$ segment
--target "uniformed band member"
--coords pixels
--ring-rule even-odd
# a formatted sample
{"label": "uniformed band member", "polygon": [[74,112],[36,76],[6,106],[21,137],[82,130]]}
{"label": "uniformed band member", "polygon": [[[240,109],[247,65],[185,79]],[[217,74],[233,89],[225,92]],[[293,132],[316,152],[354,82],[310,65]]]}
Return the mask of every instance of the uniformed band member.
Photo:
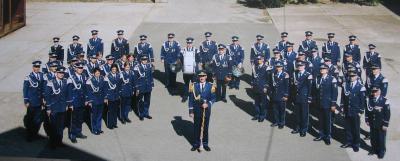
{"label": "uniformed band member", "polygon": [[207,73],[207,81],[209,82],[213,82],[213,68],[211,63],[212,63],[213,56],[217,54],[218,52],[218,45],[215,41],[211,39],[212,35],[212,33],[210,32],[206,32],[204,33],[205,39],[199,46],[199,55],[197,59],[198,59],[198,63],[201,68],[198,69],[201,70],[202,70]]}
{"label": "uniformed band member", "polygon": [[151,93],[154,86],[154,82],[152,72],[152,65],[148,63],[148,57],[145,55],[141,57],[141,63],[137,65],[135,70],[136,74],[136,82],[135,86],[137,99],[138,103],[138,110],[139,118],[142,122],[145,118],[149,119],[152,119],[152,116],[150,116],[149,112],[151,97]]}
{"label": "uniformed band member", "polygon": [[315,79],[320,73],[320,69],[319,71],[320,66],[324,63],[324,59],[322,59],[319,55],[318,50],[319,49],[315,48],[313,49],[312,50],[312,57],[310,57],[306,60],[309,62],[310,62],[311,69],[309,71],[313,76]]}
{"label": "uniformed band member", "polygon": [[211,108],[215,100],[215,86],[211,83],[206,81],[208,75],[204,71],[198,72],[199,81],[191,84],[189,90],[189,113],[190,117],[194,119],[194,141],[192,146],[191,151],[196,151],[196,150],[200,152],[200,147],[201,145],[205,151],[212,151],[208,144],[208,131],[209,123],[211,112]]}
{"label": "uniformed band member", "polygon": [[312,35],[313,37],[313,32],[309,31],[306,31],[305,34],[305,40],[303,40],[299,46],[298,50],[299,54],[300,52],[304,52],[307,58],[312,57],[312,52],[311,50],[315,48],[318,48],[316,41],[313,40]]}
{"label": "uniformed band member", "polygon": [[[353,60],[359,63],[360,63],[361,56],[360,49],[358,44],[356,44],[356,38],[358,38],[354,35],[350,35],[349,38],[349,44],[346,45],[344,51],[344,53],[348,53],[353,56]],[[343,59],[343,64],[346,61],[344,56]]]}
{"label": "uniformed band member", "polygon": [[311,74],[305,70],[305,63],[303,62],[299,62],[295,65],[297,66],[297,70],[294,74],[293,79],[294,77],[294,84],[296,92],[295,101],[295,114],[297,119],[296,124],[297,124],[295,129],[290,133],[294,134],[299,133],[301,137],[305,137],[308,130],[309,120],[309,103],[311,103],[311,92],[312,82],[313,78]]}
{"label": "uniformed band member", "polygon": [[38,137],[38,132],[40,128],[42,121],[42,107],[44,102],[43,97],[44,89],[43,89],[45,81],[43,75],[40,71],[41,61],[33,61],[32,64],[32,72],[26,76],[23,84],[23,88],[24,104],[26,108],[26,114],[24,117],[24,122],[26,129],[27,133],[26,138],[28,142],[32,141]]}
{"label": "uniformed band member", "polygon": [[119,59],[122,55],[126,55],[129,54],[129,44],[128,40],[124,38],[124,30],[118,30],[117,33],[118,37],[112,41],[111,48],[111,54],[115,59]]}
{"label": "uniformed band member", "polygon": [[341,56],[340,53],[340,48],[339,43],[334,41],[333,38],[334,40],[335,33],[328,33],[328,41],[323,44],[322,49],[322,58],[325,59],[327,57],[331,59],[332,60],[332,64],[337,65],[340,61]]}
{"label": "uniformed band member", "polygon": [[136,88],[135,90],[136,76],[132,70],[128,62],[125,62],[122,69],[124,70],[120,72],[120,89],[121,105],[119,114],[119,118],[122,124],[125,124],[126,122],[131,123],[131,121],[128,116],[130,111],[131,111],[132,102],[132,98],[135,94]]}
{"label": "uniformed band member", "polygon": [[139,59],[140,61],[142,56],[147,56],[148,58],[149,63],[152,64],[154,63],[154,57],[152,45],[148,42],[147,41],[147,36],[145,35],[140,35],[139,38],[140,38],[140,42],[135,46],[134,50],[134,54],[139,62]]}
{"label": "uniformed band member", "polygon": [[390,114],[390,105],[389,100],[382,96],[381,97],[380,87],[372,87],[373,98],[369,99],[368,107],[366,111],[366,122],[370,129],[371,143],[372,149],[369,153],[369,155],[377,154],[379,159],[381,159],[384,157],[386,150],[386,136],[387,130],[389,126]]}
{"label": "uniformed band member", "polygon": [[[57,55],[54,53],[49,53],[49,59],[47,63],[46,63],[44,68],[42,68],[43,73],[46,74],[50,72],[50,67],[51,65],[49,64],[55,63],[56,66],[62,65],[60,61],[56,60],[57,59]],[[53,68],[53,72],[55,72],[56,68]]]}
{"label": "uniformed band member", "polygon": [[98,30],[91,30],[92,38],[90,38],[88,43],[87,46],[87,52],[86,50],[87,56],[88,58],[94,55],[95,56],[99,53],[101,53],[102,54],[104,50],[104,45],[101,38],[98,38]]}
{"label": "uniformed band member", "polygon": [[370,77],[372,74],[371,66],[372,67],[374,65],[379,66],[377,67],[382,68],[381,61],[381,55],[377,52],[375,50],[376,46],[374,44],[370,44],[368,45],[369,49],[364,56],[363,61],[363,69],[364,69],[366,73],[366,77]]}
{"label": "uniformed band member", "polygon": [[357,74],[361,79],[361,76],[362,72],[360,63],[354,60],[354,56],[350,53],[349,52],[345,52],[344,54],[345,60],[342,65],[343,67],[342,66],[343,75],[347,75],[347,72],[350,67],[355,67],[356,69]]}
{"label": "uniformed band member", "polygon": [[67,52],[67,61],[69,61],[75,57],[77,57],[79,53],[80,53],[84,52],[83,45],[80,43],[79,42],[80,37],[76,35],[75,35],[72,37],[73,41],[68,47]]}
{"label": "uniformed band member", "polygon": [[199,51],[193,46],[193,42],[194,40],[191,36],[186,39],[187,46],[186,44],[186,47],[181,49],[181,53],[182,57],[181,56],[181,61],[183,64],[183,69],[182,67],[183,72],[184,88],[183,98],[182,98],[181,102],[186,102],[189,96],[188,88],[190,83],[195,81],[195,74],[198,70],[198,69],[202,67],[198,67],[198,63],[200,63],[199,58],[200,60]]}
{"label": "uniformed band member", "polygon": [[232,42],[227,48],[228,53],[232,60],[231,59],[232,71],[232,79],[229,83],[229,85],[230,89],[234,88],[238,90],[239,89],[240,81],[240,75],[243,73],[240,73],[244,71],[242,69],[244,58],[244,51],[243,47],[239,44],[239,37],[237,36],[232,36]]}
{"label": "uniformed band member", "polygon": [[375,86],[380,88],[380,94],[381,96],[386,98],[388,90],[388,80],[381,74],[381,70],[379,66],[377,65],[372,65],[371,69],[372,71],[372,75],[368,78],[366,83],[367,91],[368,96],[372,96],[372,87],[374,87]]}
{"label": "uniformed band member", "polygon": [[317,96],[316,100],[319,111],[318,113],[320,114],[318,119],[320,124],[319,129],[319,136],[313,140],[315,141],[319,141],[323,140],[324,141],[326,145],[330,145],[331,131],[331,116],[332,112],[330,111],[335,111],[336,109],[336,104],[338,93],[337,85],[337,81],[336,78],[331,75],[328,74],[328,71],[329,67],[325,64],[320,66],[320,74],[315,80],[316,96]]}
{"label": "uniformed band member", "polygon": [[255,96],[254,101],[255,99],[254,105],[256,113],[252,120],[258,120],[258,122],[263,122],[266,117],[266,112],[269,105],[268,102],[269,102],[268,98],[269,90],[269,75],[271,71],[267,64],[265,64],[263,55],[259,55],[256,59],[257,61],[253,64],[255,64],[255,72],[253,76],[252,84],[252,88],[255,92]]}
{"label": "uniformed band member", "polygon": [[81,63],[79,63],[75,65],[75,71],[70,73],[72,73],[67,80],[68,96],[68,104],[70,112],[70,118],[66,119],[70,121],[69,129],[68,134],[70,139],[72,143],[77,143],[76,137],[77,138],[85,139],[87,137],[86,136],[82,134],[82,124],[84,121],[84,115],[86,96],[86,82],[87,78],[83,75],[84,65]]}
{"label": "uniformed band member", "polygon": [[105,83],[104,78],[101,74],[101,70],[97,67],[92,70],[93,76],[86,81],[86,89],[87,93],[86,100],[86,104],[90,107],[91,127],[91,132],[96,135],[100,135],[103,132],[101,128],[102,120],[102,116],[104,107],[105,99]]}
{"label": "uniformed band member", "polygon": [[226,103],[227,102],[226,97],[226,89],[227,83],[231,80],[229,80],[231,75],[230,66],[230,58],[228,54],[226,52],[226,46],[222,44],[218,44],[218,54],[213,56],[213,64],[215,65],[214,70],[214,76],[216,80],[217,87],[216,96],[216,101],[222,101]]}
{"label": "uniformed band member", "polygon": [[281,35],[281,41],[278,42],[275,47],[281,54],[284,54],[286,52],[288,39],[287,40],[288,34],[287,32],[282,32]]}
{"label": "uniformed band member", "polygon": [[61,66],[56,69],[57,74],[55,79],[49,80],[48,79],[45,91],[45,98],[47,109],[47,114],[49,118],[49,123],[51,128],[49,138],[49,142],[50,148],[54,149],[57,147],[62,147],[66,146],[62,143],[63,133],[65,125],[65,114],[67,106],[68,94],[67,80],[64,78],[65,68]]}
{"label": "uniformed band member", "polygon": [[287,48],[285,53],[283,54],[283,58],[286,60],[287,64],[286,70],[290,76],[291,75],[292,75],[294,71],[295,67],[293,63],[296,59],[298,54],[297,53],[293,51],[293,47],[294,43],[288,42],[287,44]]}
{"label": "uniformed band member", "polygon": [[102,70],[102,75],[105,76],[111,72],[111,68],[114,63],[114,59],[116,59],[111,55],[107,55],[106,58],[106,64],[100,66],[101,72]]}
{"label": "uniformed band member", "polygon": [[268,60],[270,57],[270,49],[269,45],[263,42],[264,36],[262,35],[256,35],[256,42],[252,45],[251,49],[250,58],[250,62],[253,66],[253,64],[255,60],[258,56],[262,55],[265,60]]}
{"label": "uniformed band member", "polygon": [[89,57],[90,61],[83,67],[85,67],[84,70],[85,68],[84,75],[87,77],[92,77],[93,75],[92,71],[96,68],[99,68],[99,64],[98,64],[96,55],[92,55]]}
{"label": "uniformed band member", "polygon": [[118,65],[116,64],[112,64],[110,68],[110,72],[107,73],[104,78],[105,84],[105,103],[107,107],[107,114],[106,112],[107,120],[107,124],[106,126],[110,129],[118,128],[117,123],[118,112],[120,109],[120,82],[120,75],[118,72]]}
{"label": "uniformed band member", "polygon": [[345,148],[352,147],[354,152],[358,152],[360,145],[360,117],[364,112],[365,107],[366,109],[365,100],[366,99],[365,94],[366,90],[363,84],[358,79],[358,75],[353,72],[349,73],[350,79],[349,81],[344,83],[342,95],[341,100],[341,107],[343,107],[343,112],[345,117],[346,143],[340,147]]}
{"label": "uniformed band member", "polygon": [[161,61],[164,65],[166,79],[166,83],[165,84],[168,89],[175,89],[176,87],[176,79],[177,73],[180,69],[178,68],[182,65],[180,61],[181,53],[180,55],[181,48],[179,42],[178,42],[174,40],[175,34],[173,33],[169,33],[168,36],[168,40],[164,42],[161,48]]}
{"label": "uniformed band member", "polygon": [[285,123],[286,107],[286,103],[288,99],[289,93],[289,74],[285,72],[284,72],[283,68],[284,64],[278,61],[275,65],[275,71],[273,71],[270,84],[272,85],[271,88],[271,93],[270,91],[274,118],[273,124],[271,124],[272,127],[276,126],[280,129],[284,128]]}
{"label": "uniformed band member", "polygon": [[54,53],[58,56],[56,56],[56,60],[58,60],[62,64],[64,60],[64,51],[63,46],[59,44],[60,38],[58,37],[54,37],[53,39],[53,43],[54,43],[51,47],[49,53]]}

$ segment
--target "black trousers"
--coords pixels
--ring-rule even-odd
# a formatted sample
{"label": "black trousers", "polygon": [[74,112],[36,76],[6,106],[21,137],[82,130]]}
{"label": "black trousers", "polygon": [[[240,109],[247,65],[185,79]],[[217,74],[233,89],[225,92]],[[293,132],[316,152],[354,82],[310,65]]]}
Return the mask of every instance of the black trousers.
{"label": "black trousers", "polygon": [[69,138],[71,139],[75,139],[78,135],[82,134],[82,126],[84,119],[83,121],[84,113],[84,108],[86,107],[74,107],[73,111],[70,112],[70,118],[66,119],[70,122],[69,129],[68,134],[69,132]]}
{"label": "black trousers", "polygon": [[324,139],[329,140],[331,137],[331,120],[332,122],[331,116],[332,112],[331,112],[330,108],[319,108],[319,135]]}
{"label": "black trousers", "polygon": [[50,145],[55,146],[62,144],[63,133],[65,126],[65,117],[66,113],[64,112],[58,112],[54,113],[51,113],[49,117],[50,118],[49,120],[51,129],[51,133],[49,137]]}
{"label": "black trousers", "polygon": [[360,118],[358,114],[354,116],[345,116],[345,125],[346,137],[347,143],[352,145],[354,147],[359,147],[360,145]]}
{"label": "black trousers", "polygon": [[166,82],[165,83],[166,87],[170,88],[169,87],[175,88],[176,86],[176,81],[177,73],[176,73],[172,71],[171,72],[170,65],[168,63],[164,63],[165,75],[166,78],[165,79]]}
{"label": "black trousers", "polygon": [[[195,147],[197,148],[201,146],[199,145],[208,146],[208,133],[209,123],[211,112],[210,107],[204,110],[200,107],[194,107],[194,142],[193,147]],[[201,140],[201,135],[202,125],[203,127],[203,135]],[[203,120],[203,113],[204,115],[204,123]]]}
{"label": "black trousers", "polygon": [[286,106],[286,102],[284,101],[276,101],[272,102],[273,107],[274,119],[275,122],[273,123],[277,123],[280,126],[284,126],[285,124],[285,120],[286,110],[285,112]]}
{"label": "black trousers", "polygon": [[107,127],[110,128],[111,128],[117,125],[117,121],[118,113],[120,106],[120,100],[110,101],[109,99],[107,109],[108,110],[107,113]]}
{"label": "black trousers", "polygon": [[27,109],[26,114],[24,118],[24,122],[26,129],[28,138],[31,138],[38,134],[39,129],[40,131],[41,124],[43,120],[41,108],[41,106],[36,107],[30,106]]}
{"label": "black trousers", "polygon": [[382,127],[378,128],[370,127],[371,142],[372,150],[375,153],[379,155],[377,156],[383,156],[385,154],[386,148],[386,131],[384,131],[383,132]]}
{"label": "black trousers", "polygon": [[302,133],[306,133],[308,131],[309,119],[309,104],[307,103],[296,103],[295,106],[295,110],[298,126],[297,124],[297,129]]}
{"label": "black trousers", "polygon": [[224,80],[217,80],[217,89],[216,93],[217,101],[221,100],[226,98],[226,85]]}

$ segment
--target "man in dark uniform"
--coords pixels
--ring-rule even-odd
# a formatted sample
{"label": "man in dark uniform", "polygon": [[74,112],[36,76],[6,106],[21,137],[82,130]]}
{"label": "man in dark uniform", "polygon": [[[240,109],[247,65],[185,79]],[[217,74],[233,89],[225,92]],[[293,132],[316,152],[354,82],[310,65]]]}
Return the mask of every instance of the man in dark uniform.
{"label": "man in dark uniform", "polygon": [[250,55],[250,62],[253,63],[254,63],[255,59],[257,59],[258,56],[262,55],[264,57],[265,61],[269,59],[270,57],[270,49],[269,45],[264,42],[263,43],[264,36],[260,35],[256,35],[256,42],[252,45]]}
{"label": "man in dark uniform", "polygon": [[196,82],[190,85],[189,92],[190,92],[189,97],[189,113],[190,117],[194,119],[194,141],[192,146],[191,151],[196,151],[196,150],[200,152],[200,146],[202,145],[205,151],[209,151],[212,149],[208,145],[208,131],[209,123],[211,112],[211,108],[215,100],[215,87],[213,84],[206,81],[207,77],[206,73],[202,71],[198,73],[199,81],[200,82]]}
{"label": "man in dark uniform", "polygon": [[24,123],[26,128],[27,134],[26,138],[28,142],[30,142],[37,138],[38,134],[42,121],[42,111],[41,113],[43,102],[43,92],[44,94],[43,86],[45,82],[43,75],[40,71],[41,61],[35,61],[31,63],[33,64],[32,71],[30,74],[26,76],[23,84],[23,88],[24,104],[27,111],[24,117]]}
{"label": "man in dark uniform", "polygon": [[303,62],[299,62],[295,65],[297,66],[297,70],[294,74],[294,83],[296,96],[295,97],[295,113],[297,120],[296,122],[297,124],[295,128],[291,133],[293,134],[300,133],[300,137],[305,137],[308,130],[309,120],[309,103],[311,103],[311,92],[312,82],[313,78],[311,74],[305,70],[305,63]]}
{"label": "man in dark uniform", "polygon": [[345,144],[340,147],[345,148],[352,147],[354,152],[358,152],[360,145],[360,117],[364,112],[365,107],[366,109],[365,100],[366,99],[365,94],[366,90],[364,86],[360,81],[357,74],[353,72],[349,73],[350,80],[342,85],[343,89],[341,100],[341,105],[345,118],[346,142]]}
{"label": "man in dark uniform", "polygon": [[67,53],[67,61],[69,61],[73,58],[78,56],[78,54],[83,52],[84,50],[82,44],[80,43],[79,42],[80,37],[76,35],[75,35],[71,38],[73,39],[73,43],[68,46]]}
{"label": "man in dark uniform", "polygon": [[369,47],[369,51],[367,51],[364,57],[363,62],[363,67],[366,73],[366,77],[370,77],[372,74],[371,66],[375,65],[381,68],[382,68],[381,61],[381,55],[377,52],[375,50],[376,46],[373,44],[369,44],[368,47]]}
{"label": "man in dark uniform", "polygon": [[75,65],[75,72],[73,72],[72,76],[71,74],[67,80],[68,92],[68,104],[70,112],[70,118],[67,119],[70,121],[69,129],[68,134],[69,132],[69,139],[70,139],[72,143],[77,143],[76,137],[77,138],[86,139],[86,136],[82,134],[82,124],[84,120],[83,117],[84,117],[85,101],[86,95],[85,90],[85,86],[87,78],[83,75],[83,71],[84,65],[81,63],[79,63]]}
{"label": "man in dark uniform", "polygon": [[[235,71],[234,70],[238,71],[238,70],[242,69],[244,57],[244,50],[240,44],[239,43],[239,37],[237,36],[233,36],[232,39],[232,44],[231,44],[227,47],[229,55],[233,59],[231,60],[232,68],[236,68],[231,70]],[[235,72],[234,74],[232,71],[232,79],[229,83],[229,85],[230,89],[234,88],[238,90],[239,89],[240,79],[240,75],[237,74],[243,74]]]}
{"label": "man in dark uniform", "polygon": [[373,96],[369,101],[369,105],[366,112],[366,122],[369,127],[370,127],[371,143],[372,149],[369,153],[369,155],[377,154],[379,159],[381,159],[384,157],[386,150],[386,135],[389,124],[390,116],[390,105],[389,100],[380,95],[380,87],[373,87],[372,90]]}
{"label": "man in dark uniform", "polygon": [[152,68],[151,64],[148,63],[148,57],[146,56],[142,56],[141,59],[141,63],[136,66],[135,70],[137,78],[136,83],[136,93],[139,104],[138,111],[139,117],[143,122],[143,118],[152,119],[152,116],[150,116],[149,111],[151,99],[151,94],[152,90],[154,87],[154,82],[152,72]]}
{"label": "man in dark uniform", "polygon": [[51,46],[50,51],[50,53],[55,53],[57,55],[56,60],[57,60],[63,64],[64,58],[64,51],[63,46],[59,44],[60,38],[58,37],[54,37],[53,39],[53,43],[55,43]]}
{"label": "man in dark uniform", "polygon": [[89,58],[94,55],[95,56],[99,53],[103,54],[104,49],[104,45],[101,38],[98,38],[98,30],[91,30],[92,38],[90,38],[88,43],[87,46],[87,57]]}
{"label": "man in dark uniform", "polygon": [[340,61],[341,56],[340,53],[340,47],[338,43],[333,40],[335,35],[335,33],[328,33],[328,41],[323,44],[322,49],[322,58],[325,59],[327,57],[331,59],[332,60],[332,64],[337,65]]}
{"label": "man in dark uniform", "polygon": [[67,106],[68,94],[67,80],[64,77],[65,67],[59,66],[56,71],[56,78],[49,81],[47,83],[45,91],[45,97],[47,109],[47,114],[49,118],[50,128],[51,126],[51,132],[49,138],[49,142],[50,148],[54,149],[57,147],[63,147],[65,146],[62,142],[65,119],[66,110]]}
{"label": "man in dark uniform", "polygon": [[140,42],[135,46],[134,53],[134,54],[136,58],[138,61],[142,59],[140,58],[143,56],[147,56],[149,60],[149,63],[152,64],[154,63],[154,57],[152,45],[148,42],[147,41],[147,36],[145,35],[141,35],[139,36]]}
{"label": "man in dark uniform", "polygon": [[111,54],[115,59],[119,59],[122,55],[125,55],[129,54],[129,44],[128,40],[124,38],[124,31],[122,30],[118,30],[117,33],[118,37],[112,41],[111,48]]}
{"label": "man in dark uniform", "polygon": [[[344,51],[344,53],[347,53],[353,56],[353,60],[359,63],[360,64],[361,55],[359,46],[360,45],[356,44],[356,38],[358,38],[354,35],[350,35],[349,38],[349,44],[346,45]],[[343,64],[346,61],[344,56],[343,59]]]}
{"label": "man in dark uniform", "polygon": [[161,48],[161,61],[164,65],[165,73],[165,84],[167,89],[168,87],[168,90],[174,90],[176,87],[176,78],[179,66],[181,67],[181,65],[182,65],[180,61],[181,53],[180,54],[181,48],[179,42],[178,42],[174,40],[175,34],[173,33],[169,33],[168,36],[168,40],[164,42]]}
{"label": "man in dark uniform", "polygon": [[309,31],[306,31],[305,34],[305,40],[303,40],[299,46],[298,51],[299,52],[304,52],[307,58],[313,57],[312,56],[312,52],[311,50],[315,48],[318,48],[316,41],[313,40],[312,35],[313,37],[313,32]]}
{"label": "man in dark uniform", "polygon": [[204,33],[205,37],[205,41],[204,41],[200,44],[199,49],[200,52],[198,58],[195,58],[199,60],[199,62],[198,63],[201,68],[198,69],[200,70],[204,70],[207,74],[207,81],[209,82],[213,82],[213,74],[212,76],[213,71],[211,63],[212,63],[213,56],[217,54],[218,52],[218,45],[215,41],[211,40],[212,33],[210,32],[206,32]]}
{"label": "man in dark uniform", "polygon": [[228,54],[226,54],[226,46],[222,44],[219,44],[218,47],[218,54],[213,56],[213,62],[215,65],[214,71],[214,76],[217,81],[216,84],[217,84],[216,99],[218,101],[222,101],[226,103],[227,102],[226,97],[226,86],[228,82],[226,82],[231,73],[230,69],[230,58]]}
{"label": "man in dark uniform", "polygon": [[286,103],[288,99],[289,95],[289,74],[283,71],[283,65],[280,61],[275,64],[275,70],[271,77],[271,82],[270,82],[272,86],[271,91],[272,106],[274,114],[274,123],[270,125],[273,126],[271,127],[278,126],[280,130],[284,127],[285,123],[286,107]]}
{"label": "man in dark uniform", "polygon": [[288,33],[286,32],[282,32],[281,35],[281,41],[278,42],[275,47],[281,54],[284,54],[286,52],[288,39],[287,40]]}
{"label": "man in dark uniform", "polygon": [[317,103],[315,104],[318,106],[319,110],[319,114],[320,114],[318,119],[320,124],[319,129],[319,135],[318,137],[313,140],[315,141],[319,141],[323,140],[324,141],[326,145],[330,145],[331,131],[331,116],[332,112],[330,111],[335,111],[336,107],[337,96],[338,96],[337,82],[336,78],[328,74],[328,68],[330,68],[326,65],[324,64],[320,66],[320,74],[315,80],[316,95],[314,96],[318,97],[315,99]]}
{"label": "man in dark uniform", "polygon": [[255,72],[253,76],[252,84],[252,88],[255,94],[254,103],[256,113],[252,120],[258,120],[258,122],[263,122],[266,117],[267,106],[268,107],[269,106],[268,101],[269,101],[267,95],[268,97],[269,87],[269,82],[270,68],[264,62],[264,57],[260,55],[256,60],[258,61],[254,63],[255,65]]}

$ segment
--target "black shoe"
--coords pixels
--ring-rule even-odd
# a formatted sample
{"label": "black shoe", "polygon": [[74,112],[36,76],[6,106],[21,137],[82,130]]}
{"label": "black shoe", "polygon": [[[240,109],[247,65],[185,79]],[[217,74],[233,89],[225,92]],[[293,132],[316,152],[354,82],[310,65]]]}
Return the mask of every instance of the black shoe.
{"label": "black shoe", "polygon": [[355,146],[353,147],[352,147],[354,152],[358,152],[359,151],[359,147]]}
{"label": "black shoe", "polygon": [[373,151],[369,151],[368,155],[374,155],[375,153]]}
{"label": "black shoe", "polygon": [[276,123],[274,123],[269,126],[273,127],[278,126],[278,124]]}
{"label": "black shoe", "polygon": [[305,132],[301,132],[300,135],[300,137],[305,137],[306,135],[306,133]]}
{"label": "black shoe", "polygon": [[114,126],[112,127],[114,128],[118,128],[118,126],[116,125]]}
{"label": "black shoe", "polygon": [[122,125],[123,124],[126,124],[125,120],[121,120]]}
{"label": "black shoe", "polygon": [[102,133],[100,134],[104,133],[101,129],[99,132],[100,133]]}
{"label": "black shoe", "polygon": [[192,146],[191,151],[195,151],[199,148],[196,147],[193,147]]}
{"label": "black shoe", "polygon": [[115,128],[113,127],[109,127],[109,129],[113,130]]}
{"label": "black shoe", "polygon": [[258,122],[263,122],[265,120],[263,119],[259,119]]}
{"label": "black shoe", "polygon": [[185,98],[182,98],[181,102],[183,103],[187,101],[187,100],[186,96]]}
{"label": "black shoe", "polygon": [[330,139],[325,139],[324,142],[326,145],[330,145],[331,143]]}
{"label": "black shoe", "polygon": [[254,120],[254,121],[259,119],[257,118],[259,117],[254,117],[250,120]]}
{"label": "black shoe", "polygon": [[82,134],[79,135],[75,137],[77,138],[84,139],[85,139],[88,137]]}
{"label": "black shoe", "polygon": [[378,159],[383,159],[384,157],[384,153],[380,154],[378,154]]}
{"label": "black shoe", "polygon": [[352,147],[350,146],[352,145],[347,143],[340,146],[342,148],[347,148]]}
{"label": "black shoe", "polygon": [[77,143],[77,142],[76,138],[72,138],[74,139],[70,139],[72,143]]}
{"label": "black shoe", "polygon": [[98,132],[93,132],[94,135],[100,135],[100,133]]}
{"label": "black shoe", "polygon": [[128,117],[125,121],[129,123],[131,123],[132,122]]}
{"label": "black shoe", "polygon": [[320,141],[324,139],[321,137],[316,137],[318,138],[314,138],[313,141]]}
{"label": "black shoe", "polygon": [[300,132],[297,130],[292,130],[291,132],[292,134],[296,134]]}
{"label": "black shoe", "polygon": [[145,116],[145,118],[149,119],[153,119],[152,118],[151,116]]}
{"label": "black shoe", "polygon": [[279,129],[283,129],[285,127],[283,125],[279,125],[278,127]]}
{"label": "black shoe", "polygon": [[139,118],[141,122],[142,121],[145,119],[142,117]]}
{"label": "black shoe", "polygon": [[222,101],[225,103],[227,103],[227,100],[224,98],[222,98]]}
{"label": "black shoe", "polygon": [[206,151],[211,151],[210,147],[209,146],[205,146],[202,148]]}

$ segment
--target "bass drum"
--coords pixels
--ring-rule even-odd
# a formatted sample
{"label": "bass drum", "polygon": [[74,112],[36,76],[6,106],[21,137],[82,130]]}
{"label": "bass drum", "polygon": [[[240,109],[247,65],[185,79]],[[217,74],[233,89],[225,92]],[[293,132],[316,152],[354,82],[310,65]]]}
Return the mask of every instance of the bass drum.
{"label": "bass drum", "polygon": [[242,76],[244,72],[244,68],[242,67],[240,68],[236,66],[234,66],[232,70],[232,74],[233,76],[238,77]]}
{"label": "bass drum", "polygon": [[182,70],[182,64],[178,59],[176,62],[169,65],[170,69],[173,73],[177,73]]}

